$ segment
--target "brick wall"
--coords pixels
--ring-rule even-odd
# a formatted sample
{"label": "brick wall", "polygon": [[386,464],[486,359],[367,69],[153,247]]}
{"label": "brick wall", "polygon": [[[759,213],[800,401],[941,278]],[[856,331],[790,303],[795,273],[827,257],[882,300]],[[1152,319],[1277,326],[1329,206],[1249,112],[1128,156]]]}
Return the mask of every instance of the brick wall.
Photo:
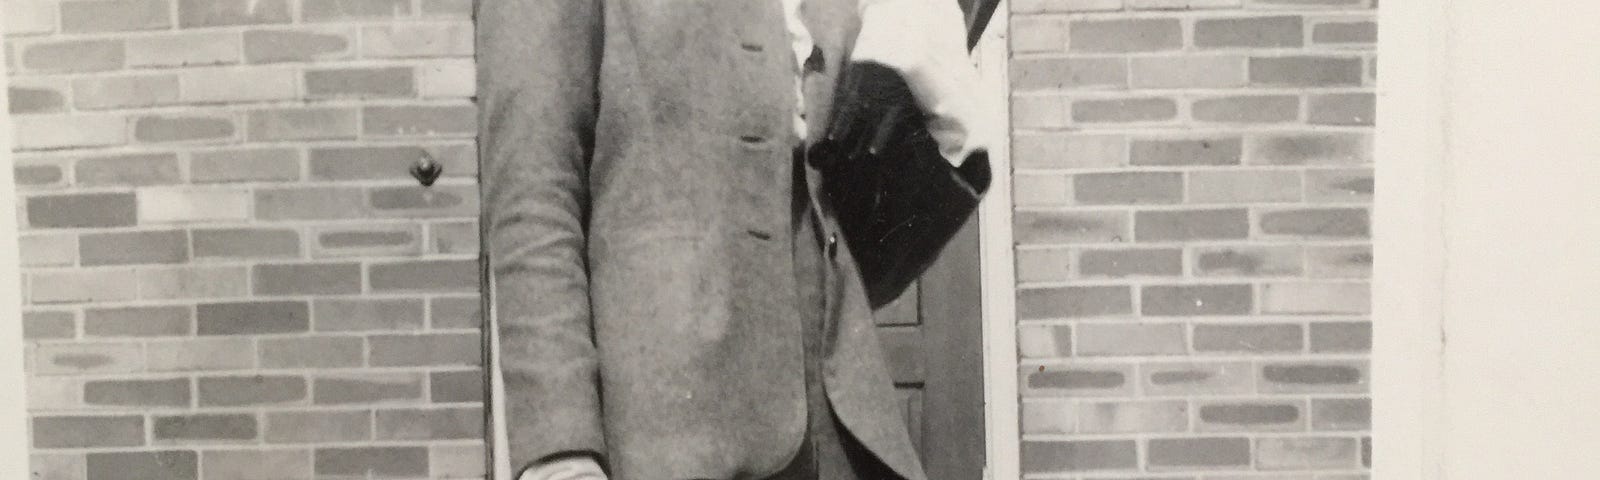
{"label": "brick wall", "polygon": [[[28,344],[28,393],[35,478],[83,480],[126,478],[217,480],[386,477],[481,478],[483,462],[474,136],[472,40],[468,0],[4,0],[6,65],[10,78],[25,294],[23,326]],[[445,165],[446,177],[427,194],[404,171],[424,152]]]}
{"label": "brick wall", "polygon": [[1010,24],[1014,183],[1024,475],[1029,478],[1104,479],[1225,479],[1344,480],[1366,478],[1370,463],[1369,318],[1372,93],[1375,0],[1012,0]]}

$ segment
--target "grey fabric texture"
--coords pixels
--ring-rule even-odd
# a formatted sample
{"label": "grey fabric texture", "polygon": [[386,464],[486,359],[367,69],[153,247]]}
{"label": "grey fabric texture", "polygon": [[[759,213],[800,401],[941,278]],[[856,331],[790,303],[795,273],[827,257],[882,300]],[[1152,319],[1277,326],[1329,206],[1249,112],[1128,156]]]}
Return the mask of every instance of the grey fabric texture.
{"label": "grey fabric texture", "polygon": [[[793,164],[793,63],[778,1],[482,0],[477,6],[481,173],[502,373],[505,377],[509,462],[518,469],[549,453],[578,450],[599,452],[616,480],[762,478],[787,466],[805,437],[807,409],[800,308],[795,280],[793,202],[797,195],[818,211],[818,233],[843,243],[832,215],[818,199],[816,170]],[[925,478],[904,426],[858,274],[846,248],[836,248],[822,269],[836,322],[820,338],[822,385],[841,424],[882,462],[910,480]],[[805,75],[808,119],[826,119],[835,76],[859,25],[855,0],[809,0],[803,14],[825,58],[821,71]],[[795,192],[793,175],[805,175],[811,188]],[[814,140],[824,122],[811,120],[809,137]]]}

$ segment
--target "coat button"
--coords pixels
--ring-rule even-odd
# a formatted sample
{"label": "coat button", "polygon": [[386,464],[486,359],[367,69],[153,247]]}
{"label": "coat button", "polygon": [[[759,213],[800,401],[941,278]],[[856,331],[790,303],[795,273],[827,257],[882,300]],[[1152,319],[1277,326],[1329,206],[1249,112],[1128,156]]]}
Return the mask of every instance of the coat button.
{"label": "coat button", "polygon": [[826,243],[826,252],[830,259],[835,258],[837,253],[837,237],[835,233],[830,233],[827,238]]}

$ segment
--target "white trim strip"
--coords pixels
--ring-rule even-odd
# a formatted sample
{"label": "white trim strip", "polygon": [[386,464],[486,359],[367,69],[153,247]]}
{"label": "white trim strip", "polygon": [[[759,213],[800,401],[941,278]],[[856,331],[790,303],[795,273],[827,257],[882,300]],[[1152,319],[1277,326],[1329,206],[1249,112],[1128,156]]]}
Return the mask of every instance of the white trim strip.
{"label": "white trim strip", "polygon": [[1014,265],[1011,179],[1008,59],[1009,2],[1002,0],[997,7],[976,50],[983,95],[997,103],[994,132],[999,133],[989,151],[993,180],[979,211],[981,270],[982,281],[981,290],[985,368],[986,480],[1020,479],[1020,407],[1018,379],[1017,330],[1015,307],[1016,283]]}

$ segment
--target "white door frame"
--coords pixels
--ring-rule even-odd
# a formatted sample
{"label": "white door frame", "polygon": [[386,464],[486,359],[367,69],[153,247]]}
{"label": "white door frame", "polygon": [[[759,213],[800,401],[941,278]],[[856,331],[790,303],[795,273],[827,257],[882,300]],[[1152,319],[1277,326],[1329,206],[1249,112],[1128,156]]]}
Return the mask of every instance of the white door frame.
{"label": "white door frame", "polygon": [[[26,406],[24,363],[25,352],[21,316],[22,292],[17,213],[13,161],[11,152],[13,127],[9,113],[9,76],[0,71],[0,385],[10,385],[0,397],[0,478],[29,478],[28,421]],[[4,2],[0,2],[0,18],[5,18]]]}
{"label": "white door frame", "polygon": [[1000,0],[974,54],[980,72],[981,94],[993,107],[991,156],[992,182],[979,211],[982,323],[985,398],[986,480],[1008,480],[1020,478],[1020,408],[1015,301],[1016,289],[1012,214],[1013,210],[1010,135],[1008,59],[1009,1]]}

